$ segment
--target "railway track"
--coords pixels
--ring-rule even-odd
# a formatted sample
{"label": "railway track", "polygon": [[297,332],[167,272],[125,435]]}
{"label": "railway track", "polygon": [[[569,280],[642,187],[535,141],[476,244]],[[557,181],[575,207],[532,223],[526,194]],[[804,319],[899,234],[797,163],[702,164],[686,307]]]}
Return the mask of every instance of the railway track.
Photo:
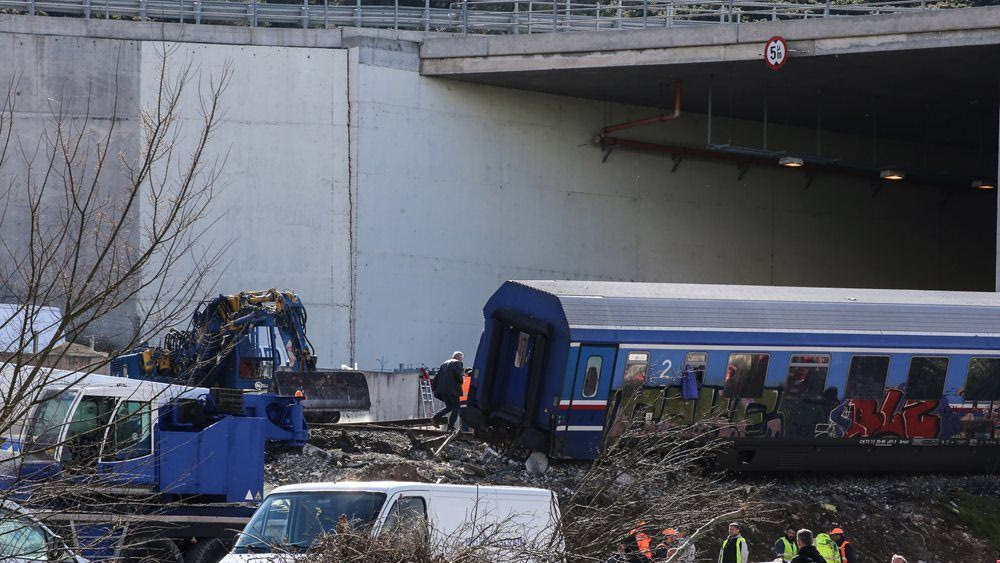
{"label": "railway track", "polygon": [[369,426],[396,427],[411,428],[425,426],[432,426],[431,418],[417,418],[415,419],[409,419],[391,420],[367,422],[352,422],[329,424],[326,426],[344,426],[348,427]]}
{"label": "railway track", "polygon": [[[431,419],[427,418],[409,419],[369,422],[335,423],[309,423],[311,427],[335,430],[337,429],[350,430],[411,432],[416,435],[429,436],[445,436],[451,433],[446,430],[441,430],[434,428],[424,428],[432,425]],[[472,438],[472,433],[461,433],[455,438],[460,439],[467,439]]]}

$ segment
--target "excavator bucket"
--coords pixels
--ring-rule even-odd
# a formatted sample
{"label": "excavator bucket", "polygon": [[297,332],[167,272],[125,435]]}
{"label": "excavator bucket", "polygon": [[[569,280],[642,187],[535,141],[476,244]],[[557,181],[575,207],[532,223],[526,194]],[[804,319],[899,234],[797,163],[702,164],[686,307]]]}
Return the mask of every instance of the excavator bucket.
{"label": "excavator bucket", "polygon": [[282,395],[294,395],[300,391],[304,397],[303,405],[308,420],[316,422],[338,422],[341,411],[368,411],[372,405],[365,374],[359,371],[337,370],[320,370],[316,371],[281,371],[274,374],[275,390]]}

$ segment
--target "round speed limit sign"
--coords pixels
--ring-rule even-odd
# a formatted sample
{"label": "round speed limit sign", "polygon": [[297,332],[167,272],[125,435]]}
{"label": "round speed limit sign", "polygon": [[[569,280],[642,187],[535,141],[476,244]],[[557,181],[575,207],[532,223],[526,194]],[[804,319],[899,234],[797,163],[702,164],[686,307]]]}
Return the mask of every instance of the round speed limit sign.
{"label": "round speed limit sign", "polygon": [[765,45],[764,56],[765,61],[768,67],[773,70],[778,70],[784,65],[788,58],[788,49],[786,41],[781,36],[774,36],[767,41]]}

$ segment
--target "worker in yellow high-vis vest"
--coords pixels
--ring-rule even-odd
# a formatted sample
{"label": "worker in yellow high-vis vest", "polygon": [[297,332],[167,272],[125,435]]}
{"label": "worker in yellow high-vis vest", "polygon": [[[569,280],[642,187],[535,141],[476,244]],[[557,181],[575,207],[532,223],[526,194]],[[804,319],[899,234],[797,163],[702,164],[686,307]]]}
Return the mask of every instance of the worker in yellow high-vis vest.
{"label": "worker in yellow high-vis vest", "polygon": [[825,533],[816,534],[815,542],[816,548],[827,563],[842,563],[839,547],[829,534]]}
{"label": "worker in yellow high-vis vest", "polygon": [[785,562],[790,562],[798,553],[798,549],[796,541],[796,536],[797,530],[792,527],[788,527],[784,535],[777,540],[774,546],[775,556]]}
{"label": "worker in yellow high-vis vest", "polygon": [[746,539],[742,537],[740,524],[734,522],[729,525],[728,531],[729,535],[723,543],[719,554],[718,563],[749,563],[749,554],[748,545]]}

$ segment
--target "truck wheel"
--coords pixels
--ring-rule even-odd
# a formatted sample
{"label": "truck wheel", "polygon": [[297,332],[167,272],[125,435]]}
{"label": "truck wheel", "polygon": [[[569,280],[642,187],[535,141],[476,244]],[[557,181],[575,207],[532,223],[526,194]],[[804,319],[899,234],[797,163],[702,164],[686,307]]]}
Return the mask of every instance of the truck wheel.
{"label": "truck wheel", "polygon": [[141,537],[136,537],[128,540],[127,547],[122,549],[120,559],[126,563],[184,563],[180,550],[174,542],[168,539]]}
{"label": "truck wheel", "polygon": [[190,548],[184,556],[184,563],[217,563],[230,552],[224,543],[219,538],[209,538],[201,540]]}

